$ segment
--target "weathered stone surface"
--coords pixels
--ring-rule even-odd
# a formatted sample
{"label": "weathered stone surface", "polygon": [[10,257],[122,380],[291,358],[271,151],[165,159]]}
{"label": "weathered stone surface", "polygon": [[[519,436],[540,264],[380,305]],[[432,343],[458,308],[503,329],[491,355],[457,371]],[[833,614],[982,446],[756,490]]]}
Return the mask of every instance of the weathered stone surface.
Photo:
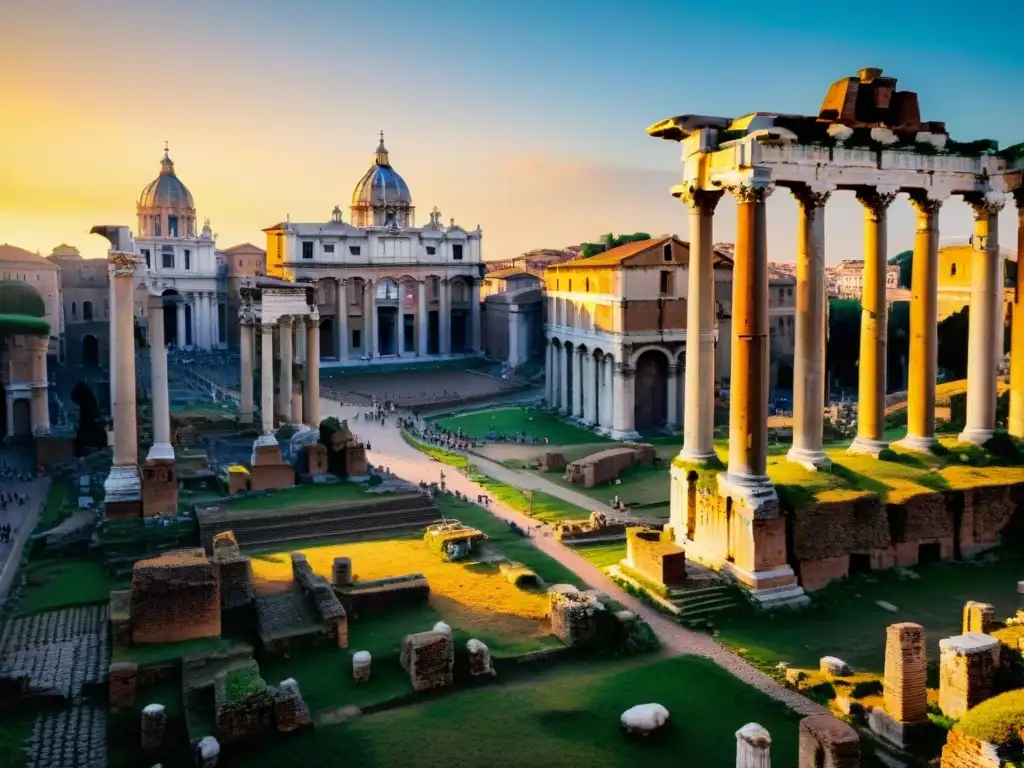
{"label": "weathered stone surface", "polygon": [[192,639],[220,636],[221,614],[219,573],[216,565],[207,559],[203,550],[199,548],[169,552],[154,558],[136,562],[133,569],[131,605],[132,639],[135,644],[177,642]]}
{"label": "weathered stone surface", "polygon": [[669,711],[663,706],[656,703],[649,703],[634,706],[621,713],[620,720],[622,727],[630,734],[646,736],[663,727],[669,721]]}
{"label": "weathered stone surface", "polygon": [[567,647],[586,645],[595,639],[598,627],[598,614],[606,610],[604,605],[591,593],[581,591],[571,585],[562,584],[553,586],[548,590],[552,631]]}
{"label": "weathered stone surface", "polygon": [[454,647],[452,635],[448,632],[429,631],[406,636],[403,640],[400,661],[403,668],[408,672],[414,690],[419,691],[452,685],[454,677]]}
{"label": "weathered stone surface", "polygon": [[477,639],[471,639],[467,641],[466,647],[469,657],[469,666],[470,674],[474,677],[492,676],[496,674],[492,664],[489,648],[481,641]]}
{"label": "weathered stone surface", "polygon": [[358,651],[353,656],[353,677],[356,682],[368,682],[371,677],[371,668],[372,660],[370,652],[366,651]]}
{"label": "weathered stone surface", "polygon": [[631,527],[626,529],[627,543],[627,555],[623,563],[629,569],[633,570],[642,577],[659,585],[668,586],[683,584],[687,580],[685,551],[674,540],[671,533],[652,528]]}
{"label": "weathered stone surface", "polygon": [[312,722],[309,711],[301,694],[298,682],[291,677],[279,683],[274,702],[274,718],[278,732],[290,732],[311,726]]}
{"label": "weathered stone surface", "polygon": [[799,768],[860,768],[860,741],[857,732],[849,725],[830,715],[822,714],[807,717],[801,720],[799,728],[799,753],[798,764]]}
{"label": "weathered stone surface", "polygon": [[1006,764],[1000,759],[995,746],[991,744],[963,734],[954,727],[949,733],[941,755],[941,768],[1000,768]]}
{"label": "weathered stone surface", "polygon": [[770,753],[771,739],[769,732],[757,723],[748,723],[736,732],[737,747],[735,768],[771,768],[771,757]]}
{"label": "weathered stone surface", "polygon": [[332,579],[334,586],[347,586],[352,584],[352,566],[351,559],[346,557],[339,557],[334,559],[332,566]]}
{"label": "weathered stone surface", "polygon": [[993,629],[994,621],[994,605],[973,601],[968,601],[963,607],[963,634],[974,633],[988,634]]}
{"label": "weathered stone surface", "polygon": [[141,742],[143,750],[153,751],[162,747],[167,723],[167,715],[163,705],[154,703],[146,706],[142,711],[141,720]]}
{"label": "weathered stone surface", "polygon": [[925,630],[921,625],[907,622],[890,625],[887,629],[887,635],[884,680],[884,691],[885,711],[896,721],[902,723],[918,723],[927,718],[926,657]]}
{"label": "weathered stone surface", "polygon": [[137,664],[130,662],[111,663],[108,672],[108,684],[109,704],[112,709],[134,706],[137,684],[138,669]]}
{"label": "weathered stone surface", "polygon": [[966,633],[958,636],[940,640],[940,688],[939,705],[946,716],[959,719],[971,708],[994,695],[995,678],[1000,662],[1000,642],[994,637],[980,633]]}
{"label": "weathered stone surface", "polygon": [[819,669],[821,673],[834,677],[840,677],[851,674],[850,668],[843,660],[833,656],[824,656],[819,661]]}

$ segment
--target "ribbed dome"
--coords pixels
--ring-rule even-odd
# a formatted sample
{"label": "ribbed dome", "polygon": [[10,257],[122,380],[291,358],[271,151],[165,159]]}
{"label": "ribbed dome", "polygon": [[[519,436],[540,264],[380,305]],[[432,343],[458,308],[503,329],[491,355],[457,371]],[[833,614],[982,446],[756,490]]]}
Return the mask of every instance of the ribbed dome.
{"label": "ribbed dome", "polygon": [[194,209],[193,197],[189,191],[176,175],[174,170],[174,166],[166,149],[161,162],[160,175],[142,190],[138,204],[140,208],[161,208]]}
{"label": "ribbed dome", "polygon": [[410,190],[402,177],[391,167],[387,150],[384,144],[382,132],[380,142],[375,154],[374,163],[356,185],[352,195],[352,205],[389,206],[395,205],[412,206],[412,201]]}

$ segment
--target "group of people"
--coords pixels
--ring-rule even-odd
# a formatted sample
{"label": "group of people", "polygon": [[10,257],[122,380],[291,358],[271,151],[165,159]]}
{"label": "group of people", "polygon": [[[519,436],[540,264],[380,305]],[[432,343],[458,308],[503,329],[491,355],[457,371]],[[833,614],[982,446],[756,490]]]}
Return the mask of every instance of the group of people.
{"label": "group of people", "polygon": [[11,543],[13,529],[11,523],[0,525],[0,544],[7,544]]}

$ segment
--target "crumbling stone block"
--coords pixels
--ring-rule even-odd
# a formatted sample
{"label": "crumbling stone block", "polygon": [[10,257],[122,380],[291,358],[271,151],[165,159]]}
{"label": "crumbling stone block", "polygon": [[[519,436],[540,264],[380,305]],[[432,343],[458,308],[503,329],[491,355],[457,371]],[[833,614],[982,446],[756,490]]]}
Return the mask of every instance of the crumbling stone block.
{"label": "crumbling stone block", "polygon": [[757,723],[748,723],[736,732],[737,745],[736,760],[736,768],[771,768],[771,763],[770,755],[771,739],[769,732]]}
{"label": "crumbling stone block", "polygon": [[627,541],[627,556],[622,563],[626,568],[626,575],[630,575],[629,571],[633,571],[641,577],[661,586],[668,586],[682,584],[687,580],[685,551],[672,538],[670,534],[655,528],[630,527],[626,529]]}
{"label": "crumbling stone block", "polygon": [[154,751],[162,747],[167,723],[167,715],[163,705],[154,703],[148,705],[143,709],[141,717],[141,741],[143,750]]}
{"label": "crumbling stone block", "polygon": [[973,601],[968,601],[963,607],[963,634],[974,633],[989,634],[993,628],[994,622],[994,605]]}
{"label": "crumbling stone block", "polygon": [[114,646],[125,648],[131,645],[132,636],[131,621],[131,590],[114,590],[110,592],[109,613],[109,619],[111,630],[111,637]]}
{"label": "crumbling stone block", "polygon": [[645,444],[627,444],[627,445],[604,450],[567,464],[564,479],[568,483],[590,488],[617,479],[622,471],[636,463],[653,464],[655,453],[653,446]]}
{"label": "crumbling stone block", "polygon": [[212,548],[214,559],[237,557],[241,554],[238,542],[233,530],[228,530],[215,534],[212,540]]}
{"label": "crumbling stone block", "polygon": [[823,674],[833,677],[842,677],[850,674],[850,669],[846,662],[834,656],[824,656],[819,661],[819,671]]}
{"label": "crumbling stone block", "polygon": [[453,685],[454,676],[454,646],[452,633],[442,631],[428,631],[405,636],[402,645],[400,663],[409,675],[414,690],[420,691]]}
{"label": "crumbling stone block", "polygon": [[884,693],[885,711],[898,723],[915,723],[924,721],[927,717],[926,648],[924,627],[918,624],[906,622],[890,625],[887,629],[887,637],[884,676]]}
{"label": "crumbling stone block", "polygon": [[358,651],[353,656],[353,677],[356,682],[369,682],[371,675],[371,654],[367,651]]}
{"label": "crumbling stone block", "polygon": [[548,590],[552,631],[567,647],[584,646],[593,642],[598,634],[599,614],[606,610],[604,605],[591,592],[583,592],[571,585],[562,584],[553,586]]}
{"label": "crumbling stone block", "polygon": [[137,686],[138,669],[137,664],[130,662],[118,662],[110,665],[108,672],[108,686],[109,706],[113,709],[134,706]]}
{"label": "crumbling stone block", "polygon": [[566,466],[566,461],[564,456],[561,452],[547,451],[541,455],[539,463],[540,470],[546,472],[552,472],[564,470]]}
{"label": "crumbling stone block", "polygon": [[309,711],[301,694],[298,682],[292,678],[288,678],[279,684],[274,703],[274,718],[278,732],[290,732],[311,726],[312,722]]}
{"label": "crumbling stone block", "polygon": [[968,710],[994,695],[995,676],[1000,664],[1000,642],[994,637],[980,633],[966,633],[958,636],[940,640],[940,688],[939,705],[945,715],[954,718],[962,717]]}
{"label": "crumbling stone block", "polygon": [[821,714],[802,718],[799,727],[799,747],[798,768],[860,768],[860,741],[857,732],[848,724],[828,714]]}
{"label": "crumbling stone block", "polygon": [[207,559],[202,548],[167,552],[155,558],[137,561],[133,568],[131,604],[132,639],[135,644],[177,642],[185,640],[219,636],[221,631],[221,613],[219,576],[217,567]]}
{"label": "crumbling stone block", "polygon": [[196,745],[196,759],[197,765],[201,768],[216,768],[218,762],[220,750],[220,745],[216,738],[211,736],[207,736],[200,739]]}
{"label": "crumbling stone block", "polygon": [[941,768],[1003,768],[1008,764],[1000,757],[996,745],[965,734],[954,727],[949,733],[941,754]]}
{"label": "crumbling stone block", "polygon": [[254,598],[251,561],[248,556],[240,556],[215,558],[220,586],[221,606],[224,611],[228,611],[244,607],[250,604]]}
{"label": "crumbling stone block", "polygon": [[333,586],[349,586],[352,582],[352,568],[351,559],[346,557],[339,557],[334,559],[332,566]]}
{"label": "crumbling stone block", "polygon": [[492,663],[489,648],[482,641],[475,639],[469,639],[466,646],[469,657],[469,668],[470,674],[474,677],[493,676],[496,674]]}

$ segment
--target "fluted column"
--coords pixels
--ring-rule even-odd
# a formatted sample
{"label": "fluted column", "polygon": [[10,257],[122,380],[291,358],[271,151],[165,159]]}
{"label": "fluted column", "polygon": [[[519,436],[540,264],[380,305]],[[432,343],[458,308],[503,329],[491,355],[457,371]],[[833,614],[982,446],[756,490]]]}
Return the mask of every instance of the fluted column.
{"label": "fluted column", "polygon": [[320,387],[319,372],[320,368],[319,341],[319,315],[315,307],[307,319],[306,334],[306,348],[307,352],[305,368],[305,378],[303,404],[305,409],[304,422],[312,428],[318,428],[320,423],[319,407],[320,403]]}
{"label": "fluted column", "polygon": [[563,344],[559,349],[559,379],[560,387],[559,412],[565,415],[571,415],[572,409],[570,395],[569,380],[573,356],[572,347],[567,347]]}
{"label": "fluted column", "polygon": [[797,269],[797,302],[793,386],[793,445],[787,455],[788,459],[812,470],[829,467],[830,461],[822,449],[825,378],[825,287],[824,280],[825,207],[831,191],[804,186],[793,190],[799,209]]}
{"label": "fluted column", "polygon": [[737,232],[733,278],[729,445],[729,466],[725,477],[719,474],[719,483],[726,492],[748,497],[752,501],[774,497],[775,493],[767,474],[767,412],[769,373],[768,346],[768,287],[765,201],[772,191],[770,186],[740,185],[730,190],[737,199]]}
{"label": "fluted column", "polygon": [[481,278],[473,278],[471,285],[470,301],[471,339],[471,352],[479,352],[481,349],[481,333],[482,317],[480,293],[481,293]]}
{"label": "fluted column", "polygon": [[[177,304],[177,345],[178,349],[183,349],[186,344],[186,314],[187,296],[183,295],[181,303]],[[113,313],[113,304],[111,310]]]}
{"label": "fluted column", "polygon": [[263,434],[268,435],[274,433],[274,418],[273,337],[274,325],[270,323],[263,323],[261,327],[262,344],[261,349],[261,417]]}
{"label": "fluted column", "polygon": [[291,400],[293,385],[292,373],[294,364],[293,341],[292,333],[293,325],[291,317],[282,317],[279,321],[280,351],[280,373],[279,412],[283,424],[292,423]]}
{"label": "fluted column", "polygon": [[554,348],[551,340],[547,339],[545,346],[545,393],[546,403],[549,408],[554,407]]}
{"label": "fluted column", "polygon": [[250,310],[244,310],[239,313],[240,327],[240,398],[239,419],[241,423],[249,424],[253,422],[253,389],[254,319]]}
{"label": "fluted column", "polygon": [[967,395],[965,429],[959,434],[959,441],[981,445],[991,439],[995,431],[997,370],[999,357],[996,348],[1001,336],[999,331],[1002,323],[1003,263],[998,240],[998,215],[1004,206],[1002,195],[991,194],[986,196],[970,196],[966,198],[974,213],[974,225],[972,242],[971,293],[969,320]]}
{"label": "fluted column", "polygon": [[596,422],[597,415],[596,400],[597,389],[596,388],[596,361],[592,353],[587,353],[582,360],[582,368],[584,376],[584,393],[583,416],[585,423],[592,424]]}
{"label": "fluted column", "polygon": [[888,304],[886,294],[887,209],[896,196],[895,192],[868,189],[857,192],[857,198],[864,207],[864,260],[860,346],[859,352],[858,413],[858,433],[848,452],[869,454],[877,457],[887,445],[884,439],[887,356],[887,332]]}
{"label": "fluted column", "polygon": [[447,355],[451,353],[450,321],[451,319],[450,300],[450,285],[447,279],[442,279],[439,284],[439,352],[443,355]]}
{"label": "fluted column", "polygon": [[[116,300],[114,288],[114,281],[110,278],[108,289],[108,303],[109,307],[108,318],[108,343],[109,359],[108,368],[110,411],[111,416],[116,413],[117,409],[115,369],[117,364],[116,357],[116,324],[114,319],[115,315]],[[9,420],[13,412],[8,407],[7,413]]]}
{"label": "fluted column", "polygon": [[364,330],[363,350],[365,355],[372,357],[377,357],[376,318],[376,302],[375,297],[376,285],[367,279],[364,283],[364,294],[363,298],[364,306],[363,326]]}
{"label": "fluted column", "polygon": [[134,275],[136,260],[135,253],[111,250],[108,254],[109,274],[114,287],[114,302],[110,308],[117,346],[116,367],[114,371],[117,408],[114,414],[114,439],[113,462],[104,486],[106,503],[137,502],[141,497],[141,484],[138,468],[136,405],[136,384],[134,338]]}
{"label": "fluted column", "polygon": [[680,197],[689,206],[690,243],[688,275],[687,316],[687,337],[685,373],[684,442],[680,457],[688,462],[705,463],[716,456],[713,444],[714,420],[714,393],[715,293],[713,251],[713,223],[714,211],[723,193],[697,190]]}
{"label": "fluted column", "polygon": [[418,281],[417,290],[417,355],[421,357],[428,355],[428,334],[429,324],[427,310],[426,287],[426,281],[422,279]]}
{"label": "fluted column", "polygon": [[613,370],[615,406],[613,410],[613,436],[620,439],[631,437],[635,431],[634,424],[634,400],[635,370],[620,362]]}
{"label": "fluted column", "polygon": [[164,313],[163,298],[159,296],[151,296],[148,305],[148,331],[152,396],[151,416],[152,420],[152,444],[147,457],[147,461],[164,460],[174,461],[174,454],[170,439],[168,378],[164,328]]}
{"label": "fluted column", "polygon": [[928,197],[924,192],[916,191],[910,195],[916,214],[916,224],[911,293],[908,401],[908,434],[900,443],[909,449],[921,452],[930,452],[935,444],[934,432],[935,422],[935,390],[937,382],[937,279],[938,257],[938,216],[943,200]]}
{"label": "fluted column", "polygon": [[675,364],[671,364],[667,366],[666,385],[666,394],[667,400],[666,407],[666,426],[672,428],[678,428],[679,424],[679,367]]}
{"label": "fluted column", "polygon": [[348,337],[349,339],[347,289],[346,280],[338,278],[336,288],[335,327],[337,335],[336,356],[339,361],[347,359],[348,355]]}
{"label": "fluted column", "polygon": [[735,733],[737,739],[736,768],[771,768],[771,738],[769,732],[757,723],[749,723]]}
{"label": "fluted column", "polygon": [[1008,430],[1010,435],[1017,438],[1024,438],[1024,283],[1021,279],[1020,264],[1020,254],[1024,254],[1024,189],[1018,189],[1015,193],[1018,221],[1017,239],[1018,273],[1012,307],[1011,345],[1010,356],[1010,385]]}

